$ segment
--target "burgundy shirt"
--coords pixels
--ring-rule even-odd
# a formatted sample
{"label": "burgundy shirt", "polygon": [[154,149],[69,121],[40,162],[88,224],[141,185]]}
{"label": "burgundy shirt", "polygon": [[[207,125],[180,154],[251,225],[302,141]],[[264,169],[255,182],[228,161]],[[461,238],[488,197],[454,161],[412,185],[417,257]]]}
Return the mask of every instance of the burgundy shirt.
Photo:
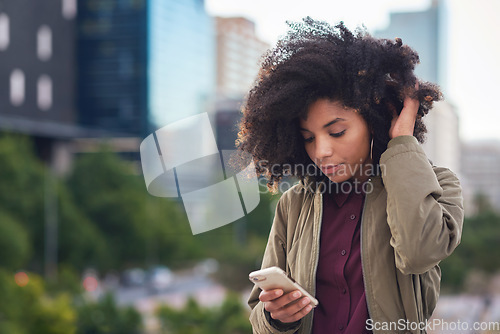
{"label": "burgundy shirt", "polygon": [[316,297],[319,301],[318,307],[314,310],[313,327],[312,333],[317,334],[331,333],[354,334],[372,333],[366,329],[366,321],[369,317],[367,307],[362,271],[360,245],[360,224],[365,195],[360,186],[355,189],[353,183],[351,187],[342,187],[343,191],[335,191],[336,187],[332,186],[332,193],[324,193],[323,198],[323,214],[320,239],[320,251],[316,279]]}

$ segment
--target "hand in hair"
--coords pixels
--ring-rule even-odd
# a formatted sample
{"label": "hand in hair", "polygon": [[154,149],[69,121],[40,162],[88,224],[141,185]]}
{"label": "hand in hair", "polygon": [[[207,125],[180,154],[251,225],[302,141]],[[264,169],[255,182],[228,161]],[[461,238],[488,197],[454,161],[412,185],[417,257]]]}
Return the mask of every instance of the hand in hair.
{"label": "hand in hair", "polygon": [[[407,135],[412,136],[414,132],[415,124],[420,104],[418,99],[414,99],[408,95],[404,99],[402,111],[398,116],[394,107],[393,112],[393,118],[391,122],[391,126],[389,132],[389,136],[391,139],[400,136]],[[418,91],[418,82],[415,87]]]}

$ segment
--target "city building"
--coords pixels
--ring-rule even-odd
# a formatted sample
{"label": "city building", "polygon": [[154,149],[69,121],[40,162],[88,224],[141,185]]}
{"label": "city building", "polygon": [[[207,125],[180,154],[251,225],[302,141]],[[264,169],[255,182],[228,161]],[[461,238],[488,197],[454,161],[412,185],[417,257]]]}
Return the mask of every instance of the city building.
{"label": "city building", "polygon": [[213,119],[216,130],[216,137],[219,148],[224,149],[234,149],[238,131],[237,126],[241,116],[241,107],[244,97],[252,87],[259,71],[261,57],[270,46],[256,35],[254,22],[242,17],[216,17],[217,55],[217,97],[215,105],[215,115]]}
{"label": "city building", "polygon": [[258,74],[260,58],[270,46],[267,43],[259,39],[255,32],[255,23],[243,17],[216,17],[217,46],[217,96],[220,98],[241,98],[250,90]]}
{"label": "city building", "polygon": [[216,142],[219,149],[230,150],[235,148],[235,143],[239,129],[237,128],[242,115],[241,112],[242,99],[221,99],[217,100],[215,108],[216,110],[214,122],[216,130]]}
{"label": "city building", "polygon": [[382,30],[375,31],[374,35],[379,38],[385,38],[390,39],[401,38],[404,44],[408,45],[418,52],[420,59],[420,63],[416,68],[415,72],[419,78],[441,85],[445,90],[446,86],[447,57],[448,49],[447,45],[448,23],[448,12],[445,1],[441,0],[433,0],[430,7],[427,10],[419,11],[391,13],[389,26]]}
{"label": "city building", "polygon": [[461,170],[461,165],[460,160],[461,152],[458,118],[457,113],[454,106],[447,101],[440,101],[435,103],[433,109],[425,116],[424,121],[428,131],[426,135],[426,140],[422,146],[428,157],[435,165],[449,168],[455,173],[460,174]]}
{"label": "city building", "polygon": [[145,2],[106,0],[102,1],[78,1],[78,37],[77,54],[78,76],[78,97],[79,123],[92,128],[112,130],[120,130],[131,135],[138,135],[146,132],[147,112],[147,27],[146,23],[147,15],[147,7]]}
{"label": "city building", "polygon": [[131,1],[101,0],[99,1],[78,1],[78,56],[79,78],[78,82],[80,122],[88,127],[126,132],[132,136],[144,137],[157,128],[185,117],[209,110],[215,91],[215,36],[213,19],[205,12],[203,0],[135,0]]}
{"label": "city building", "polygon": [[[404,43],[416,50],[419,54],[420,62],[416,67],[415,72],[420,79],[438,84],[444,92],[446,97],[446,81],[448,49],[447,44],[448,24],[448,12],[445,1],[439,0],[433,0],[430,7],[425,11],[412,12],[390,13],[390,25],[385,29],[374,32],[375,37],[391,39],[398,37],[402,39]],[[460,175],[460,149],[459,118],[452,101],[446,100],[438,102],[424,119],[428,130],[427,139],[423,146],[429,159],[437,165],[449,168],[456,173]]]}
{"label": "city building", "polygon": [[75,37],[77,6],[76,0],[44,1],[18,0],[0,2],[0,131],[24,134],[32,138],[39,156],[53,167],[56,172],[63,172],[69,168],[71,151],[69,143],[74,137],[102,137],[102,132],[89,130],[79,125],[75,102],[76,80]]}
{"label": "city building", "polygon": [[500,166],[500,141],[496,140],[487,141],[484,140],[480,141],[473,141],[462,144],[462,154],[461,161],[462,169],[464,194],[466,211],[468,215],[475,213],[477,210],[474,205],[474,200],[477,195],[481,195],[486,196],[492,206],[498,211],[500,211],[500,169],[497,167]]}

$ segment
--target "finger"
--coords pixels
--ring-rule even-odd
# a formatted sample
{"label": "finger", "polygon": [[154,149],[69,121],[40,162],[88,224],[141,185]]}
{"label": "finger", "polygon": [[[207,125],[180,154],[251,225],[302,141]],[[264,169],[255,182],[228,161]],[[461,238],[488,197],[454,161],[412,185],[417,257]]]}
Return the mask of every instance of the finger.
{"label": "finger", "polygon": [[294,302],[299,299],[301,295],[300,291],[296,290],[275,299],[266,303],[265,304],[265,309],[269,312],[273,312],[279,310],[289,304]]}
{"label": "finger", "polygon": [[296,321],[300,319],[304,316],[311,311],[312,307],[310,304],[311,303],[310,298],[304,297],[296,301],[288,304],[286,306],[279,309],[271,312],[271,317],[279,320],[283,322],[292,322]]}
{"label": "finger", "polygon": [[419,89],[419,85],[418,81],[416,81],[414,87],[414,89],[407,93],[403,101],[403,109],[406,107],[414,107],[416,103],[417,106],[417,110],[419,103],[418,98],[413,98],[410,96],[415,96],[415,94],[418,90]]}
{"label": "finger", "polygon": [[283,320],[282,322],[294,322],[299,320],[306,316],[313,308],[311,305],[307,305],[307,306],[303,308],[298,312],[291,316]]}
{"label": "finger", "polygon": [[419,107],[420,104],[418,99],[410,98],[412,97],[406,96],[403,102],[403,109],[400,115],[401,116],[410,118],[412,116],[417,114]]}
{"label": "finger", "polygon": [[275,289],[271,290],[262,290],[259,296],[259,300],[262,302],[266,302],[274,300],[278,298],[283,295],[283,290],[281,289]]}

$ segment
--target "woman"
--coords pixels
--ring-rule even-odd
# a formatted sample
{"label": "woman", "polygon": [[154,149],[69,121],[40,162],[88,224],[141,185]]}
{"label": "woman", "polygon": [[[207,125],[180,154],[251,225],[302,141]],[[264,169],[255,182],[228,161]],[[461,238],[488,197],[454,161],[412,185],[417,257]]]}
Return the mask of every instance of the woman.
{"label": "woman", "polygon": [[263,291],[254,287],[249,300],[252,311],[250,319],[255,333],[425,333],[426,320],[430,318],[438,299],[440,283],[439,262],[451,254],[460,242],[463,220],[463,203],[459,181],[451,170],[432,165],[419,144],[424,141],[425,127],[421,119],[441,97],[440,89],[432,84],[418,81],[413,72],[419,56],[399,39],[393,41],[373,38],[364,31],[351,32],[341,23],[334,27],[307,17],[303,23],[290,24],[291,30],[265,56],[259,77],[244,106],[238,142],[239,148],[253,155],[259,173],[268,177],[268,188],[275,190],[283,176],[292,175],[301,181],[284,193],[279,202],[261,267],[278,266],[320,301],[313,311],[307,298],[296,291],[284,294],[282,290]]}

